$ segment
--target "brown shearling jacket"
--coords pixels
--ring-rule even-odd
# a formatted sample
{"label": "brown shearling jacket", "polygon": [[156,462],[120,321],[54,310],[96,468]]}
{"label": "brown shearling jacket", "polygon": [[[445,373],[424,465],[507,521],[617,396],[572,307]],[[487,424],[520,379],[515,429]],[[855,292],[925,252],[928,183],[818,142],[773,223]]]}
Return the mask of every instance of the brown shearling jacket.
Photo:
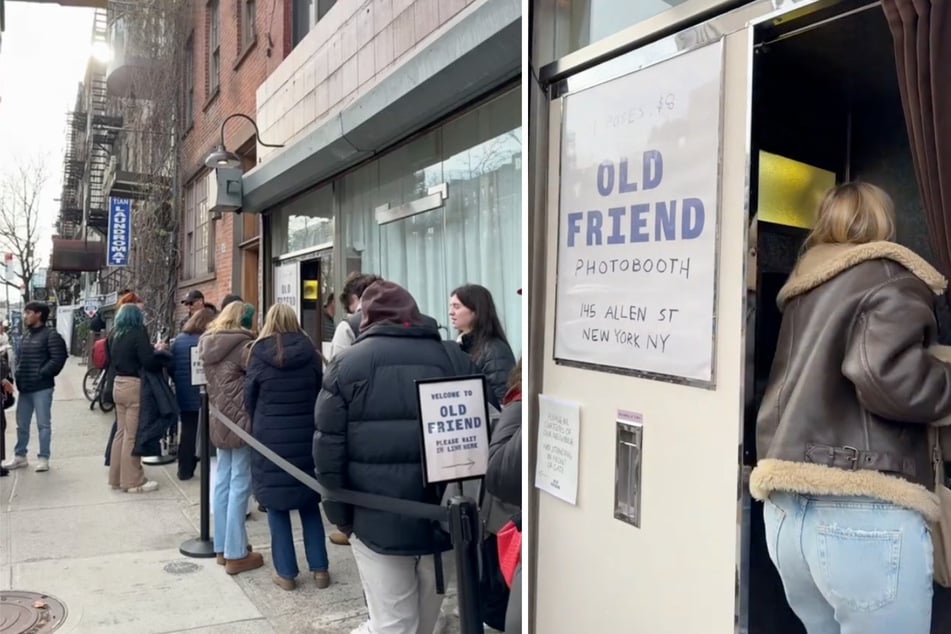
{"label": "brown shearling jacket", "polygon": [[945,290],[947,282],[934,268],[908,249],[887,241],[856,245],[817,245],[805,253],[778,298],[783,319],[769,384],[760,409],[757,424],[757,447],[760,458],[749,485],[754,498],[765,500],[773,490],[812,495],[868,496],[915,510],[934,521],[940,508],[932,491],[934,480],[927,434],[930,424],[951,414],[951,365],[936,359],[927,349],[936,341],[937,327],[933,311],[935,295]]}

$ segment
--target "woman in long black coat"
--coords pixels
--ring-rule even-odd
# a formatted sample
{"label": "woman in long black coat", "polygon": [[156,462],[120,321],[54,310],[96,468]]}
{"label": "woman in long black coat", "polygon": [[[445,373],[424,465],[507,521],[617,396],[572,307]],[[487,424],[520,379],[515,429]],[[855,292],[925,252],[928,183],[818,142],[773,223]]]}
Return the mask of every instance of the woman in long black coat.
{"label": "woman in long black coat", "polygon": [[[314,408],[322,379],[322,365],[313,342],[302,330],[293,309],[285,304],[276,304],[268,311],[261,333],[250,349],[245,386],[245,404],[252,419],[252,435],[294,466],[309,474],[315,472],[312,448],[314,429]],[[267,517],[271,535],[273,563],[276,571],[272,578],[275,584],[286,590],[294,590],[298,572],[289,511],[296,510],[300,513],[307,564],[319,589],[329,587],[328,559],[318,494],[295,479],[259,453],[252,454],[252,483],[255,499],[268,510]]]}

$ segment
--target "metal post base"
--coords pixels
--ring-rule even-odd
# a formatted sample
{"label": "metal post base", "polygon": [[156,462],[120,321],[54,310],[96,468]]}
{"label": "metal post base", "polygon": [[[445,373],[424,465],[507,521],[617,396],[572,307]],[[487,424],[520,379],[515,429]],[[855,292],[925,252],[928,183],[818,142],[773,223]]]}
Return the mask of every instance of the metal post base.
{"label": "metal post base", "polygon": [[157,456],[143,457],[140,463],[151,466],[158,466],[172,463],[177,460],[176,456],[165,455],[161,456]]}
{"label": "metal post base", "polygon": [[186,556],[194,558],[211,558],[216,556],[213,541],[209,540],[201,540],[199,537],[185,542],[180,546],[180,553]]}

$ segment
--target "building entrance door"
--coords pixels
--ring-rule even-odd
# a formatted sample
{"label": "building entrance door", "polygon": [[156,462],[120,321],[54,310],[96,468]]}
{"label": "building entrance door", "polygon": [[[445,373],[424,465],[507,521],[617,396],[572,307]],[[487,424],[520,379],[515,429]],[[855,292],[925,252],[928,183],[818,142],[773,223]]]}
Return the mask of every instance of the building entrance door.
{"label": "building entrance door", "polygon": [[332,284],[332,248],[321,252],[311,259],[301,261],[300,266],[301,287],[300,292],[300,307],[302,327],[312,339],[325,358],[329,359],[330,344],[334,335],[336,306]]}

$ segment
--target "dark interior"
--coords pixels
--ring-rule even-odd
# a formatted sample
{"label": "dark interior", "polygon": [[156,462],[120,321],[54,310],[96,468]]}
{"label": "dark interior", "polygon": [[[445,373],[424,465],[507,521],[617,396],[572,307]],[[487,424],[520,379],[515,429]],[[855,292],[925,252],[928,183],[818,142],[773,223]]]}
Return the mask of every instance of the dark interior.
{"label": "dark interior", "polygon": [[[859,2],[830,9],[840,13],[838,18],[824,9],[799,19],[760,25],[754,57],[751,174],[751,213],[756,211],[757,154],[761,149],[837,173],[837,182],[860,179],[882,186],[895,199],[899,229],[898,241],[934,262],[915,176],[896,76],[892,39],[880,6]],[[753,398],[748,400],[744,434],[744,464],[751,466],[756,463],[755,438],[756,413],[769,373],[781,318],[774,300],[792,268],[807,231],[760,222],[758,229],[757,257],[758,263],[754,365],[755,386]],[[766,552],[761,504],[752,501],[749,586],[749,634],[804,634],[805,630],[787,606],[780,581]],[[951,633],[951,594],[936,586],[933,632]],[[938,308],[944,342],[951,333],[951,319],[946,307]]]}

